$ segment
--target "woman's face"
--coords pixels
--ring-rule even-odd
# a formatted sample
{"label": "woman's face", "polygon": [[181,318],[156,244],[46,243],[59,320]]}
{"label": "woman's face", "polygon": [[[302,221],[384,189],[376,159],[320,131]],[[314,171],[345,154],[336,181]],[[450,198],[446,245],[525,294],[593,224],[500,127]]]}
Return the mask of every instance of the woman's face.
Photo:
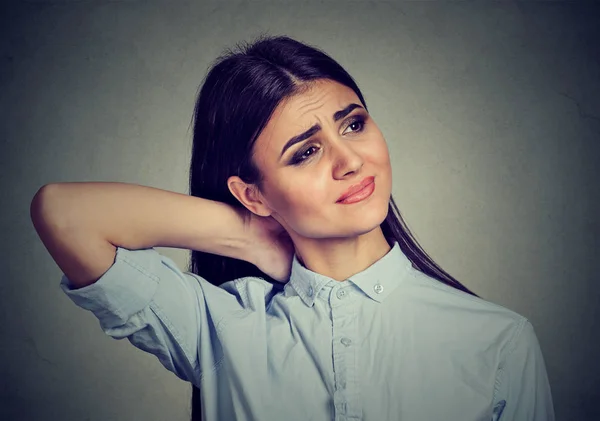
{"label": "woman's face", "polygon": [[[279,105],[254,145],[254,161],[264,175],[263,190],[259,192],[246,189],[238,196],[251,211],[262,216],[270,215],[282,225],[295,241],[299,237],[316,238],[348,237],[366,233],[379,226],[387,215],[390,196],[392,175],[387,145],[381,132],[369,115],[352,89],[331,80],[320,80],[313,83],[309,90],[290,98]],[[350,186],[358,183],[368,176],[374,176],[375,190],[368,199],[353,204],[336,203],[338,199]],[[303,140],[290,146],[288,141],[310,129],[311,133]]]}

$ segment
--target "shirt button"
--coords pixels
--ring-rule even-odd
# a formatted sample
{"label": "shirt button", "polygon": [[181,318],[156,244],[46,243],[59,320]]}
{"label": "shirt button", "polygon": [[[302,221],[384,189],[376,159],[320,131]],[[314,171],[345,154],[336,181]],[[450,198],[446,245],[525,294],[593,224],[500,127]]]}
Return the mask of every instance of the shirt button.
{"label": "shirt button", "polygon": [[308,295],[311,296],[313,296],[313,290],[312,286],[310,287],[309,287],[308,291]]}
{"label": "shirt button", "polygon": [[349,346],[352,342],[350,338],[345,337],[340,340],[342,344],[346,345],[344,346]]}
{"label": "shirt button", "polygon": [[339,299],[342,299],[346,297],[347,296],[347,292],[343,289],[339,289],[336,294]]}
{"label": "shirt button", "polygon": [[335,405],[339,412],[340,411],[341,413],[345,413],[347,409],[346,406],[346,402],[339,402],[339,403]]}
{"label": "shirt button", "polygon": [[379,294],[379,293],[383,292],[383,286],[380,284],[376,284],[374,287],[374,291]]}

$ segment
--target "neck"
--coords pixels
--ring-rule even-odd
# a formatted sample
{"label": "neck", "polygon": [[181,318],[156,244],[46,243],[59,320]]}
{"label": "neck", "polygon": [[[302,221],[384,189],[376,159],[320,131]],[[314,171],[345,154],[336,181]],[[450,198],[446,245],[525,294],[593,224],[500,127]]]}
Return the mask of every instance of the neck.
{"label": "neck", "polygon": [[294,243],[297,257],[300,263],[305,267],[310,270],[338,281],[343,281],[355,274],[361,272],[379,260],[390,251],[391,247],[383,234],[380,225],[377,228],[367,233],[354,237],[326,239],[297,239]]}

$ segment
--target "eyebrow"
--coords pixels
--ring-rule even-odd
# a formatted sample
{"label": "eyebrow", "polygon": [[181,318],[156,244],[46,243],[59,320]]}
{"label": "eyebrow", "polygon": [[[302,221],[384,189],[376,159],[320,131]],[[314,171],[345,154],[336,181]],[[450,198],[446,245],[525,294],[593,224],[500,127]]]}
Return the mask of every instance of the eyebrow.
{"label": "eyebrow", "polygon": [[[280,160],[286,150],[295,144],[303,141],[312,136],[320,130],[321,130],[321,126],[317,123],[310,128],[304,132],[298,135],[293,137],[287,141],[283,148],[280,157]],[[345,117],[356,108],[364,108],[356,103],[352,103],[343,109],[338,111],[333,114],[333,120],[337,121]]]}

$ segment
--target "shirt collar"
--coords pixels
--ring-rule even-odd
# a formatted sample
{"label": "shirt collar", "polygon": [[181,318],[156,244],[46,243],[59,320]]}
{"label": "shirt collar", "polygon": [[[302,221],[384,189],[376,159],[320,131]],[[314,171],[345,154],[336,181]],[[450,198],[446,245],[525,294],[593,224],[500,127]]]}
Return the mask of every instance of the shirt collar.
{"label": "shirt collar", "polygon": [[[394,240],[394,245],[388,253],[363,271],[353,275],[345,280],[351,282],[361,289],[367,296],[380,303],[394,290],[412,267],[412,262],[404,255],[397,241]],[[312,307],[316,298],[323,287],[331,282],[338,282],[331,278],[312,271],[303,266],[299,261],[296,254],[294,254],[289,284],[293,287],[306,305]]]}

